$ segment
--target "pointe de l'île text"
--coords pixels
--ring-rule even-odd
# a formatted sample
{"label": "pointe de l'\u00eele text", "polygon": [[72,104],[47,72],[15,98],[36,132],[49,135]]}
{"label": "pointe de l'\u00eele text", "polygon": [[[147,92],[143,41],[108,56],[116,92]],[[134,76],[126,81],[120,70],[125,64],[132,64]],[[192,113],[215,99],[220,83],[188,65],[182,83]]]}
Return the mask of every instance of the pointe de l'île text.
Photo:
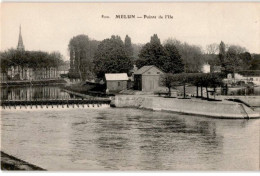
{"label": "pointe de l'\u00eele text", "polygon": [[[133,15],[135,14],[129,15],[118,14],[114,16],[114,19],[174,19],[173,15],[168,14],[166,15]],[[101,15],[102,19],[103,18],[109,19],[111,17],[107,15]]]}

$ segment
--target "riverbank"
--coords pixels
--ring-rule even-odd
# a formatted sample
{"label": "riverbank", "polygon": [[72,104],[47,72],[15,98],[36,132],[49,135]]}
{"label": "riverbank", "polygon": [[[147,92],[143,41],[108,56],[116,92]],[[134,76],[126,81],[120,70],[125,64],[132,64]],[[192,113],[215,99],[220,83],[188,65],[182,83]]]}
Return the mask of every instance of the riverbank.
{"label": "riverbank", "polygon": [[66,84],[67,82],[65,80],[61,79],[48,79],[44,80],[24,80],[10,81],[2,82],[0,83],[0,87],[14,86],[18,86],[35,85],[45,85]]}
{"label": "riverbank", "polygon": [[1,170],[8,171],[6,170],[15,171],[45,171],[45,169],[39,167],[22,160],[21,160],[17,158],[7,154],[1,151]]}
{"label": "riverbank", "polygon": [[184,114],[204,116],[216,118],[237,119],[245,119],[260,118],[260,113],[254,110],[242,103],[233,102],[225,100],[219,101],[208,101],[194,98],[190,99],[167,98],[154,96],[155,95],[116,95],[112,102],[112,106],[119,107],[125,107],[142,109],[146,109],[158,111],[164,111]]}
{"label": "riverbank", "polygon": [[90,82],[85,82],[83,83],[71,84],[63,87],[63,90],[71,93],[77,96],[79,95],[81,97],[91,96],[100,97],[105,97],[114,96],[114,94],[109,94],[105,93],[106,86],[104,85],[106,84],[102,84]]}

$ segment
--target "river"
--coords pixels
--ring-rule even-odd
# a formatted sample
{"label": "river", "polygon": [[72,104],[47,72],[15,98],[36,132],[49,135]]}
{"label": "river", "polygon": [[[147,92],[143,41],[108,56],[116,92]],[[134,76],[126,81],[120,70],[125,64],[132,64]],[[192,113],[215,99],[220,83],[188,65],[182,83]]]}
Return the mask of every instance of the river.
{"label": "river", "polygon": [[43,168],[49,170],[129,170],[133,171],[140,170],[259,170],[259,143],[260,135],[259,130],[260,120],[234,120],[214,119],[202,117],[150,111],[134,109],[102,107],[86,108],[66,108],[14,110],[5,109],[1,111],[1,150],[7,153]]}

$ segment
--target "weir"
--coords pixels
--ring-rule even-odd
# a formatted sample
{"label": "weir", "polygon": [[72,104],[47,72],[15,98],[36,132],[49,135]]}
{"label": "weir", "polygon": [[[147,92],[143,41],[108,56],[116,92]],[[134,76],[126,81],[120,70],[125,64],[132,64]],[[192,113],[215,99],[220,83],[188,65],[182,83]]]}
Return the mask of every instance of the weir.
{"label": "weir", "polygon": [[91,98],[89,99],[65,99],[45,100],[30,100],[32,101],[25,100],[27,101],[21,100],[14,100],[8,101],[10,100],[1,101],[1,103],[0,104],[2,109],[10,109],[11,107],[15,109],[20,109],[24,108],[29,109],[36,108],[40,108],[47,107],[45,108],[51,107],[49,108],[58,107],[64,108],[75,107],[100,107],[103,105],[110,105],[111,100],[108,98]]}

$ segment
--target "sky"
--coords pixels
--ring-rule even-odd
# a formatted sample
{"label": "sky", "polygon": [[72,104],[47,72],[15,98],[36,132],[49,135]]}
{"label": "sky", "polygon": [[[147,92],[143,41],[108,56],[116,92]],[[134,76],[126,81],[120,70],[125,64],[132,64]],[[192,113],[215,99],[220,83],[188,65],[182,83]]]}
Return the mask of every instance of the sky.
{"label": "sky", "polygon": [[[17,47],[19,32],[19,27],[21,24],[23,41],[26,50],[38,50],[50,52],[55,51],[59,51],[67,61],[69,59],[68,46],[70,39],[74,36],[81,34],[86,34],[91,38],[97,40],[101,40],[112,37],[110,35],[119,35],[123,40],[127,34],[131,37],[133,43],[146,43],[150,41],[150,37],[154,34],[158,35],[162,42],[169,38],[175,38],[181,41],[191,44],[200,45],[204,50],[207,44],[224,42],[228,44],[233,44],[240,45],[247,48],[250,53],[260,53],[260,3],[226,3],[217,2],[213,3],[186,3],[178,3],[173,3],[1,3],[1,51]],[[116,18],[116,15],[135,15],[135,18],[126,19]],[[144,18],[144,15],[149,16],[156,16],[156,19]],[[171,15],[171,19],[165,19],[165,15]],[[102,19],[102,15],[111,17]],[[158,19],[160,15],[164,19]]]}

